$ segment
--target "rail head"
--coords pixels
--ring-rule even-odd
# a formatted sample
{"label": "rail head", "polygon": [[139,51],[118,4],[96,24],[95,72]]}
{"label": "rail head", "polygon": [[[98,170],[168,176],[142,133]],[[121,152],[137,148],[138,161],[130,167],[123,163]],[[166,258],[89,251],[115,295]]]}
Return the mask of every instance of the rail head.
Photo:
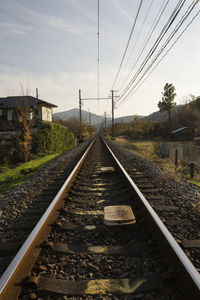
{"label": "rail head", "polygon": [[179,268],[180,275],[181,277],[184,273],[187,278],[190,285],[182,288],[191,289],[188,292],[192,300],[193,299],[200,299],[200,275],[192,263],[181,248],[172,235],[168,230],[149,203],[128,174],[110,148],[107,144],[105,140],[101,137],[104,143],[109,151],[115,162],[118,168],[120,169],[129,185],[133,188],[138,197],[142,203],[143,208],[145,209],[155,225],[157,226],[156,230],[160,232],[163,238],[170,248],[173,256],[174,256],[176,263],[177,261],[180,263]]}
{"label": "rail head", "polygon": [[[47,209],[40,219],[37,224],[21,247],[18,252],[2,275],[0,279],[0,300],[8,300],[17,299],[18,295],[20,291],[20,284],[15,284],[20,282],[30,270],[30,268],[36,260],[39,254],[40,250],[38,247],[43,240],[44,236],[47,236],[46,232],[50,232],[50,227],[49,225],[53,219],[52,216],[55,212],[55,211],[59,209],[61,200],[64,198],[65,192],[68,188],[73,180],[75,176],[85,160],[96,138],[95,136],[90,143],[87,149],[81,158],[78,162],[73,170]],[[28,257],[30,257],[30,260],[27,264]],[[38,252],[34,255],[34,251]],[[46,233],[42,234],[43,230]],[[19,270],[23,269],[23,271]]]}

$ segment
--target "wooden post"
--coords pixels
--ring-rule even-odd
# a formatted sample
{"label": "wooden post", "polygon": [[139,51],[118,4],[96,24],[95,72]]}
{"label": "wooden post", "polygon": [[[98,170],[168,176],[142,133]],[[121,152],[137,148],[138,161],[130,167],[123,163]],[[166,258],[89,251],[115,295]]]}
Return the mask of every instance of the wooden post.
{"label": "wooden post", "polygon": [[175,149],[175,166],[177,169],[178,165],[178,149]]}

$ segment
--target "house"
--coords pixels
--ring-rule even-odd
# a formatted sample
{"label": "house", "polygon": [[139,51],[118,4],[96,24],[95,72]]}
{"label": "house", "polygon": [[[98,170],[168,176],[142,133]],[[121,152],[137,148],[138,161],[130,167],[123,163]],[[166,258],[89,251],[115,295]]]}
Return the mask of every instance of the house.
{"label": "house", "polygon": [[[52,122],[52,111],[53,107],[57,107],[57,106],[53,104],[37,98],[30,96],[10,96],[12,97],[8,97],[0,98],[0,131],[4,131],[15,130],[15,124],[19,117],[19,112],[18,114],[19,107],[22,108],[28,106],[30,109],[30,113],[29,118],[35,120],[39,122],[46,121]],[[35,124],[37,123],[36,121]]]}
{"label": "house", "polygon": [[180,140],[183,141],[192,140],[194,137],[194,130],[193,128],[185,127],[181,127],[183,128],[179,128],[175,130],[171,131],[170,136],[173,140],[180,141]]}

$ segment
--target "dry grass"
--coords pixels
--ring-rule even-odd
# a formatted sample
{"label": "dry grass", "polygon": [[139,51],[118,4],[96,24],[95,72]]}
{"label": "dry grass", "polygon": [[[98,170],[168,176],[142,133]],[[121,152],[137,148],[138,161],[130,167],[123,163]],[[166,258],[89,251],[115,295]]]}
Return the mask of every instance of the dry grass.
{"label": "dry grass", "polygon": [[167,158],[161,158],[159,155],[159,143],[154,141],[135,141],[128,139],[124,137],[117,137],[114,141],[128,149],[135,154],[142,157],[147,159],[153,163],[155,165],[159,167],[164,171],[163,175],[159,176],[164,178],[162,179],[167,179],[176,181],[179,180],[182,167],[180,167],[176,169],[173,163]]}
{"label": "dry grass", "polygon": [[128,149],[135,154],[142,157],[147,159],[155,165],[159,167],[164,171],[163,175],[160,175],[161,178],[166,179],[177,181],[181,179],[187,180],[187,181],[199,186],[200,186],[200,167],[196,167],[195,170],[195,175],[193,179],[191,179],[189,172],[189,167],[185,164],[181,164],[176,168],[174,164],[172,163],[170,159],[160,157],[159,148],[159,142],[153,141],[144,141],[132,140],[128,138],[122,137],[117,137],[114,141]]}

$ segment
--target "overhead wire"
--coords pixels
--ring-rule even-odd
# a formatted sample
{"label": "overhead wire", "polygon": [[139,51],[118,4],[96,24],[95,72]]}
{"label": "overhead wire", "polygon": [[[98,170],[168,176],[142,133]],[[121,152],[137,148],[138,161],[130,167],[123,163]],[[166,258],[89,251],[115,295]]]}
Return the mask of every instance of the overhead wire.
{"label": "overhead wire", "polygon": [[109,98],[111,98],[110,92],[108,96],[108,97],[104,111],[105,113],[107,110],[108,105],[109,101]]}
{"label": "overhead wire", "polygon": [[162,40],[174,21],[184,4],[186,0],[179,0],[179,2],[173,11],[169,18],[167,22],[162,29],[158,37],[151,48],[146,57],[143,61],[139,68],[129,83],[124,89],[122,92],[122,93],[126,92],[137,77],[142,71],[147,63],[154,53]]}
{"label": "overhead wire", "polygon": [[127,60],[123,68],[123,72],[125,70],[129,61],[131,56],[133,55],[136,45],[141,33],[143,28],[148,16],[154,1],[155,0],[151,0],[151,1],[146,14],[144,18],[143,22],[138,33],[132,48],[129,55]]}
{"label": "overhead wire", "polygon": [[127,50],[129,46],[132,35],[134,31],[135,27],[139,14],[143,1],[144,0],[140,0],[139,6],[133,23],[131,31],[129,36],[128,41],[125,48],[120,64],[116,75],[113,83],[112,86],[111,90],[113,90],[116,82],[118,78],[119,74],[121,70],[122,65],[124,61],[126,53],[127,53]]}
{"label": "overhead wire", "polygon": [[[113,83],[111,90],[113,89],[118,77],[124,60],[129,44],[135,27],[139,13],[143,2],[143,0],[140,0],[140,3],[135,17],[131,31],[129,37],[128,41],[126,45],[126,46],[121,62],[116,76]],[[108,99],[104,110],[106,113],[108,105],[109,101],[109,99]],[[109,98],[110,96],[107,97]]]}
{"label": "overhead wire", "polygon": [[98,114],[99,112],[99,98],[100,82],[99,78],[100,74],[99,76],[100,68],[100,53],[99,32],[99,23],[100,15],[99,4],[99,0],[97,0],[97,90],[98,106]]}
{"label": "overhead wire", "polygon": [[130,76],[138,62],[146,47],[159,22],[165,10],[166,9],[169,2],[169,0],[164,0],[159,10],[157,15],[156,16],[155,20],[153,22],[151,27],[146,36],[144,40],[144,44],[143,45],[139,51],[138,55],[136,57],[135,61],[128,74],[126,78],[123,82],[119,89],[119,91],[123,88],[125,84],[128,80]]}
{"label": "overhead wire", "polygon": [[173,47],[178,41],[184,33],[192,23],[195,19],[200,13],[200,9],[187,25],[181,33],[176,39],[173,43],[167,50],[165,53],[157,63],[148,75],[144,78],[140,84],[135,90],[134,92],[133,90],[133,94],[135,94],[135,93],[142,85],[148,78],[157,67],[170,51]]}
{"label": "overhead wire", "polygon": [[117,102],[119,102],[121,99],[127,92],[135,81],[139,75],[143,70],[148,62],[155,52],[159,45],[162,40],[175,20],[175,19],[185,3],[186,0],[180,0],[171,14],[167,22],[162,29],[158,37],[148,53],[146,57],[143,61],[139,68],[129,83],[124,89],[121,93],[121,95]]}
{"label": "overhead wire", "polygon": [[150,75],[153,71],[163,59],[175,44],[178,40],[183,34],[191,24],[195,18],[196,18],[199,13],[196,14],[188,24],[186,27],[175,41],[166,52],[153,69],[146,77],[145,76],[150,69],[161,54],[165,49],[175,35],[186,20],[189,16],[198,2],[200,1],[198,0],[194,0],[190,6],[188,8],[180,20],[176,25],[174,29],[169,36],[160,49],[157,54],[152,61],[145,71],[144,73],[135,84],[129,92],[125,97],[124,99],[120,98],[121,103],[122,103],[133,94],[134,90],[144,77],[145,77],[145,79],[141,82],[143,83]]}

